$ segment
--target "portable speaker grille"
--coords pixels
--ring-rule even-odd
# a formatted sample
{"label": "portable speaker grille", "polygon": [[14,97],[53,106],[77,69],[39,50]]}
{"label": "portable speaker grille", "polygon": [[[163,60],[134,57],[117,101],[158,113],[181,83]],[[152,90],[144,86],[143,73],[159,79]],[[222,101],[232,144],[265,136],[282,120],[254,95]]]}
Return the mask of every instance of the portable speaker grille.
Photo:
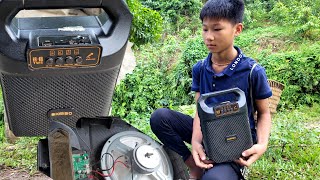
{"label": "portable speaker grille", "polygon": [[[245,114],[238,115],[235,116],[224,117],[218,120],[208,121],[204,122],[202,125],[205,130],[206,137],[204,142],[207,155],[217,163],[224,162],[227,160],[231,160],[238,159],[243,151],[247,150],[250,146],[247,145],[252,145],[252,141],[250,141],[251,137],[250,133],[248,133],[249,129],[242,125],[248,123],[247,118]],[[228,138],[233,139],[228,141]]]}
{"label": "portable speaker grille", "polygon": [[73,116],[59,118],[59,121],[71,127],[75,127],[77,120],[82,117],[89,117],[104,116],[108,115],[114,89],[115,82],[117,78],[120,67],[102,72],[76,74],[70,75],[45,76],[41,77],[15,76],[16,75],[2,73],[3,90],[5,101],[5,105],[11,108],[6,108],[7,112],[7,117],[9,120],[11,129],[16,136],[46,136],[48,132],[48,126],[49,122],[48,117],[48,111],[54,109],[60,109],[71,108],[75,111]]}

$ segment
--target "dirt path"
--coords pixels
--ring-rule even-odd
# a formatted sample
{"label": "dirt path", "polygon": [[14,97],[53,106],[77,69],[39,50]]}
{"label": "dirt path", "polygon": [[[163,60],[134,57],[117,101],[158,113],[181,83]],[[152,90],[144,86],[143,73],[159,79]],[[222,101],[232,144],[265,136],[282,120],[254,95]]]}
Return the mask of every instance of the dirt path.
{"label": "dirt path", "polygon": [[6,167],[0,165],[0,180],[52,180],[52,179],[45,175],[41,173],[35,173],[34,175],[30,175],[27,171],[19,169],[15,169]]}
{"label": "dirt path", "polygon": [[319,129],[320,131],[320,120],[315,122],[309,123],[308,122],[306,127],[310,129]]}

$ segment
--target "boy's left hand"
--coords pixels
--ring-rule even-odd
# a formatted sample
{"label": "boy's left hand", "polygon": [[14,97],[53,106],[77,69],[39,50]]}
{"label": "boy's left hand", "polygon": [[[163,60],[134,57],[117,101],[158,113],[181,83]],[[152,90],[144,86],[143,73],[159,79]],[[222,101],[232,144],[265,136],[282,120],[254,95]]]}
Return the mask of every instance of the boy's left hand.
{"label": "boy's left hand", "polygon": [[257,144],[255,144],[249,149],[243,152],[242,155],[244,157],[242,157],[237,160],[235,160],[235,162],[243,166],[249,167],[251,165],[261,157],[267,149],[267,145]]}

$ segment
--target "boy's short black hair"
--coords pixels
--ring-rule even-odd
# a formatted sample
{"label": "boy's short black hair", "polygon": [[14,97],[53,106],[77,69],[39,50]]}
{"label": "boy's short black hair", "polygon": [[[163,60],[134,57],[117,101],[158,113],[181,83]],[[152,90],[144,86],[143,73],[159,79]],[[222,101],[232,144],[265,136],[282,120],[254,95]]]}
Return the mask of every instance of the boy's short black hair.
{"label": "boy's short black hair", "polygon": [[242,0],[208,0],[207,2],[202,9],[200,14],[200,18],[203,23],[204,18],[224,19],[228,20],[234,24],[238,23],[242,23],[243,19],[244,9],[244,1]]}

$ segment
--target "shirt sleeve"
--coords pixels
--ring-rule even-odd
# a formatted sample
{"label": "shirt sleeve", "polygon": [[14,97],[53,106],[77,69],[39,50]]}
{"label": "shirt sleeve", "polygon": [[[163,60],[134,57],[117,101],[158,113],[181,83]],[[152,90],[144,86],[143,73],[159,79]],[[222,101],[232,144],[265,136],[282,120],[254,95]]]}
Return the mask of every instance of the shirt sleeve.
{"label": "shirt sleeve", "polygon": [[202,66],[202,61],[199,61],[193,66],[192,71],[192,83],[191,90],[195,92],[200,92],[200,74]]}
{"label": "shirt sleeve", "polygon": [[267,76],[265,70],[262,66],[258,65],[256,69],[255,68],[253,75],[252,73],[253,79],[253,85],[254,85],[253,89],[253,93],[254,99],[260,99],[258,100],[266,99],[272,96],[272,92],[268,82]]}

